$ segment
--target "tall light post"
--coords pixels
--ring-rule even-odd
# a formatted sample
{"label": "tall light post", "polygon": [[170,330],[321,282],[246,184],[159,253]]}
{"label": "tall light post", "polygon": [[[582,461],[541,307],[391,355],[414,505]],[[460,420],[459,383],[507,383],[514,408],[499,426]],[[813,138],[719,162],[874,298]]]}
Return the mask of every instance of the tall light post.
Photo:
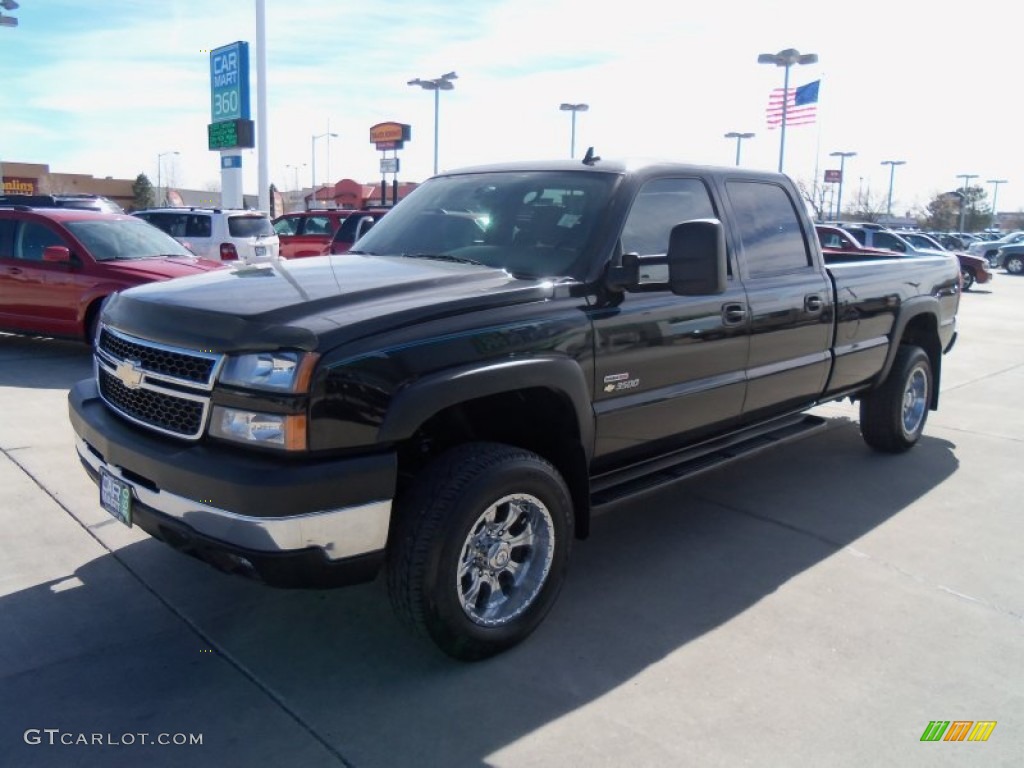
{"label": "tall light post", "polygon": [[829,154],[833,157],[839,157],[841,162],[839,183],[838,187],[835,218],[838,220],[842,218],[842,212],[841,205],[844,180],[845,162],[845,158],[856,156],[856,152],[850,152],[836,151]]}
{"label": "tall light post", "polygon": [[438,138],[439,116],[439,94],[441,90],[454,90],[452,81],[457,78],[457,74],[453,71],[432,79],[415,78],[406,83],[411,86],[418,86],[426,90],[434,92],[434,143],[433,174],[438,174]]}
{"label": "tall light post", "polygon": [[294,172],[294,183],[292,200],[292,204],[294,205],[295,199],[295,195],[300,191],[299,182],[299,172],[300,168],[305,167],[305,163],[300,164],[287,164],[285,169],[292,169]]}
{"label": "tall light post", "polygon": [[570,158],[574,160],[575,154],[576,122],[576,116],[578,112],[585,112],[589,110],[589,105],[585,103],[562,103],[559,108],[562,111],[567,111],[571,112],[571,131]]}
{"label": "tall light post", "polygon": [[729,132],[723,135],[728,139],[736,139],[736,146],[735,165],[739,167],[741,156],[741,146],[742,140],[755,137],[755,133],[749,132]]}
{"label": "tall light post", "polygon": [[965,180],[961,189],[959,223],[958,232],[964,232],[965,218],[968,186],[971,179],[980,177],[975,174],[960,174],[956,177]]}
{"label": "tall light post", "polygon": [[164,205],[163,196],[161,192],[162,184],[162,157],[170,155],[179,155],[180,151],[169,151],[158,154],[158,168],[157,191],[157,205],[160,206]]}
{"label": "tall light post", "polygon": [[339,136],[335,133],[328,132],[326,133],[312,136],[312,154],[311,159],[312,193],[313,199],[310,207],[313,208],[317,207],[317,190],[316,167],[316,140],[323,138],[327,138],[329,147],[330,138]]}
{"label": "tall light post", "polygon": [[819,57],[815,54],[800,54],[796,49],[785,49],[775,54],[763,53],[758,56],[758,63],[775,65],[784,68],[784,77],[783,100],[778,171],[783,173],[788,101],[789,95],[789,71],[791,66],[817,63]]}
{"label": "tall light post", "polygon": [[998,213],[996,205],[999,184],[1003,184],[1008,182],[1004,179],[991,179],[986,182],[993,185],[992,211],[993,219],[991,225],[998,227]]}
{"label": "tall light post", "polygon": [[894,180],[894,171],[896,166],[905,164],[907,161],[897,160],[888,160],[880,162],[883,165],[890,165],[890,175],[887,208],[887,216],[891,216],[891,212]]}

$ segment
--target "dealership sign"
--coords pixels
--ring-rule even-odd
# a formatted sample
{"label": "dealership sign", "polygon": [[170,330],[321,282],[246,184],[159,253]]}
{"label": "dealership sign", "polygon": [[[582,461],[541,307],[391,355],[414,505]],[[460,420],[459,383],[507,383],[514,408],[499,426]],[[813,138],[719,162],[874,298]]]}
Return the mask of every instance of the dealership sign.
{"label": "dealership sign", "polygon": [[211,118],[214,123],[230,120],[248,120],[250,116],[249,57],[248,43],[240,41],[212,50],[210,55],[211,97]]}
{"label": "dealership sign", "polygon": [[824,179],[825,183],[841,183],[842,179],[842,171],[839,169],[832,169],[830,170],[825,170],[824,175]]}
{"label": "dealership sign", "polygon": [[375,144],[378,150],[400,149],[404,147],[404,142],[411,139],[411,126],[395,122],[386,122],[375,125],[370,128],[370,142]]}

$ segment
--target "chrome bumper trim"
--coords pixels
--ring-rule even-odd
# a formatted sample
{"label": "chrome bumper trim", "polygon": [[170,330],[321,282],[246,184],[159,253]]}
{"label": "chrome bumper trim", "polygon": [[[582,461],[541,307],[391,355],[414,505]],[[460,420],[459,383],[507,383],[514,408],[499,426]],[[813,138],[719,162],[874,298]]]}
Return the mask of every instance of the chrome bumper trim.
{"label": "chrome bumper trim", "polygon": [[102,461],[81,438],[76,436],[76,448],[80,458],[98,474],[101,467],[130,485],[140,503],[186,524],[196,532],[235,546],[262,552],[287,552],[313,547],[321,549],[329,560],[339,560],[382,550],[386,543],[393,500],[387,499],[358,506],[327,510],[290,517],[266,518],[240,515],[165,491],[154,492],[127,479],[119,467]]}

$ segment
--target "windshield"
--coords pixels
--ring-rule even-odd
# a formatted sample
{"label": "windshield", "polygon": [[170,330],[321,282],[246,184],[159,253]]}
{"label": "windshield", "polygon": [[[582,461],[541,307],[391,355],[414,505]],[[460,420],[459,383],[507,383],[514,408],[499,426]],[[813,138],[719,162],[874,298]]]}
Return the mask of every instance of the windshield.
{"label": "windshield", "polygon": [[928,236],[920,234],[908,234],[904,233],[903,237],[916,247],[921,248],[939,250],[945,250],[945,248]]}
{"label": "windshield", "polygon": [[442,258],[504,269],[515,275],[534,278],[570,275],[584,252],[602,210],[606,210],[617,176],[609,174],[570,171],[528,172],[510,171],[438,177],[421,185],[359,240],[357,252],[382,255]]}
{"label": "windshield", "polygon": [[228,217],[228,226],[229,232],[232,237],[250,237],[275,235],[275,230],[268,217],[254,215],[250,216],[244,215],[242,216],[232,216]]}
{"label": "windshield", "polygon": [[68,221],[66,226],[97,261],[152,258],[162,256],[194,257],[192,253],[177,241],[159,229],[139,219],[128,218],[124,219],[99,219]]}

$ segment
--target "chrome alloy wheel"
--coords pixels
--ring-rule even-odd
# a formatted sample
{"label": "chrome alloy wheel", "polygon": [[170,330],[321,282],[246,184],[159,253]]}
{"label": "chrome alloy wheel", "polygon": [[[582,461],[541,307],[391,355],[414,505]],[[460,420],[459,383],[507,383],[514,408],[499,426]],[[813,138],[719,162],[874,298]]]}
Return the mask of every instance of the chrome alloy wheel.
{"label": "chrome alloy wheel", "polygon": [[912,435],[919,429],[925,416],[927,408],[928,384],[928,375],[921,367],[915,367],[908,378],[903,396],[902,415],[902,423],[904,431],[907,435]]}
{"label": "chrome alloy wheel", "polygon": [[463,610],[474,623],[491,627],[507,624],[530,607],[546,582],[551,567],[555,546],[554,526],[549,510],[537,497],[527,494],[513,494],[502,498],[487,508],[474,523],[463,546],[458,570],[456,587]]}

